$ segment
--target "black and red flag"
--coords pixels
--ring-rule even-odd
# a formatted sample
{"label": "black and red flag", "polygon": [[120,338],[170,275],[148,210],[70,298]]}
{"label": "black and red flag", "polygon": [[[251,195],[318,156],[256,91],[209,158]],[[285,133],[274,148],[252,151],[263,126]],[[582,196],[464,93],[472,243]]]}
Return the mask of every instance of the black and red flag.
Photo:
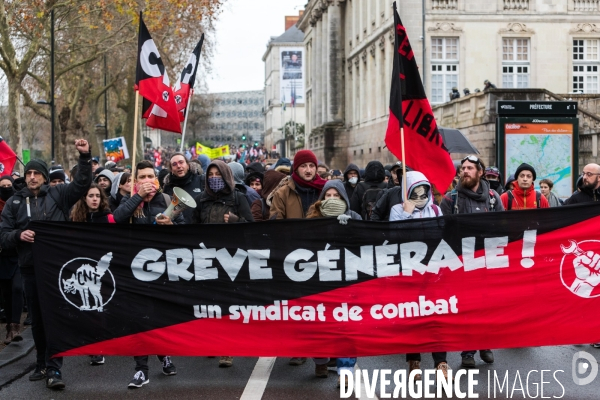
{"label": "black and red flag", "polygon": [[[429,102],[426,96],[406,30],[401,21],[394,1],[394,21],[395,29],[394,58],[390,97],[390,112],[385,141],[388,148],[394,155],[415,170],[422,172],[435,187],[442,193],[446,191],[455,176],[455,170],[452,160],[440,134]],[[404,132],[405,156],[407,160],[402,160],[402,153],[401,132],[402,128]]]}
{"label": "black and red flag", "polygon": [[50,351],[52,355],[131,355],[162,354],[192,356],[293,356],[299,354],[311,357],[369,356],[400,353],[539,346],[600,342],[600,318],[593,318],[600,306],[600,240],[597,230],[600,219],[600,207],[587,205],[495,213],[463,214],[386,223],[351,221],[345,227],[332,218],[267,222],[263,224],[215,224],[201,231],[194,225],[87,224],[33,221],[31,227],[36,233],[33,251],[38,292]]}
{"label": "black and red flag", "polygon": [[200,40],[191,54],[186,65],[182,71],[173,89],[175,97],[175,100],[181,121],[184,121],[186,109],[188,104],[188,100],[193,92],[196,76],[200,61],[200,56],[205,34],[202,34]]}
{"label": "black and red flag", "polygon": [[167,73],[157,48],[146,26],[140,13],[139,33],[138,42],[138,57],[136,71],[136,87],[140,94],[146,101],[144,104],[143,116],[148,118],[146,125],[150,127],[172,132],[181,133],[181,127],[174,96]]}
{"label": "black and red flag", "polygon": [[9,175],[12,173],[17,157],[13,150],[9,146],[1,136],[0,138],[0,175]]}

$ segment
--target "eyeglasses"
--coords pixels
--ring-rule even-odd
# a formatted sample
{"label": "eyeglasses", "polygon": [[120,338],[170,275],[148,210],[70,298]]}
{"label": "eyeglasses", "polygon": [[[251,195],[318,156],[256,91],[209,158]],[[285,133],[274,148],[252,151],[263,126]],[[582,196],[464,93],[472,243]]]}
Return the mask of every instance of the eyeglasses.
{"label": "eyeglasses", "polygon": [[583,172],[582,171],[581,176],[585,176],[589,178],[595,175],[600,175],[600,173]]}
{"label": "eyeglasses", "polygon": [[481,162],[478,157],[477,157],[473,155],[469,155],[461,160],[461,166],[465,161],[469,161],[473,163],[479,164],[480,166],[482,165]]}

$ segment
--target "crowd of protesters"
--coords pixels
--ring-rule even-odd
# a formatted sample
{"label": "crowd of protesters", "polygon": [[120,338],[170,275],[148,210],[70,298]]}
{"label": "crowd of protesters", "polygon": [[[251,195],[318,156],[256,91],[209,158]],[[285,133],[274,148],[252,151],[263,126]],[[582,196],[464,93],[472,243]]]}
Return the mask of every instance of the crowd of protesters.
{"label": "crowd of protesters", "polygon": [[[371,161],[362,169],[354,163],[343,169],[332,169],[319,161],[311,150],[299,150],[292,161],[282,157],[271,163],[264,154],[229,162],[208,159],[205,155],[191,156],[190,150],[180,153],[170,149],[148,151],[145,156],[131,171],[110,163],[100,166],[98,159],[91,156],[88,142],[78,139],[75,145],[80,154],[78,165],[67,173],[60,166],[50,170],[42,160],[31,160],[25,167],[25,176],[0,176],[0,208],[2,212],[0,231],[0,286],[7,327],[6,343],[22,340],[20,320],[24,296],[32,321],[32,328],[37,354],[36,368],[28,378],[33,381],[45,379],[47,387],[57,389],[65,388],[61,373],[62,358],[50,358],[35,283],[32,250],[35,232],[27,228],[33,220],[171,225],[180,224],[243,223],[282,219],[331,217],[346,225],[349,220],[396,221],[419,218],[434,218],[449,214],[493,212],[562,206],[562,201],[552,191],[553,183],[547,179],[540,180],[541,192],[535,191],[536,171],[530,164],[522,163],[505,182],[496,167],[486,167],[478,156],[468,156],[456,163],[456,178],[445,194],[437,192],[424,174],[406,167],[406,191],[402,190],[404,168],[400,162],[384,166],[380,161]],[[564,204],[571,204],[600,201],[600,165],[587,164],[579,178],[577,190]],[[175,188],[181,188],[196,200],[197,207],[169,217],[163,214],[170,202]],[[314,359],[316,376],[327,378],[327,367],[337,367],[338,371],[354,368],[357,359],[349,355],[345,358],[330,359],[326,358]],[[140,387],[148,383],[148,356],[137,356],[135,360],[135,374],[128,387]],[[159,355],[164,375],[175,375],[177,370],[169,355]],[[446,352],[434,352],[434,366],[447,376]],[[463,368],[475,367],[475,350],[465,350],[461,355]],[[410,371],[420,368],[420,353],[406,355]],[[494,363],[492,349],[480,349],[480,358],[487,363]],[[218,362],[219,367],[232,367],[233,356],[221,356]],[[307,361],[307,357],[292,357],[289,365],[301,365]],[[91,365],[103,365],[105,357],[91,355]]]}

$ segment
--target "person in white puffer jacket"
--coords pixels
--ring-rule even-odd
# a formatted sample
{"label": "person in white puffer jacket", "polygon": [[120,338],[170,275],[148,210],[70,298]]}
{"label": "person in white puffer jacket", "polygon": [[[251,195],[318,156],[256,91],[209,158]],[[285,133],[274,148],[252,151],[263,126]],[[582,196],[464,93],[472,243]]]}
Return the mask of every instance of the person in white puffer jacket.
{"label": "person in white puffer jacket", "polygon": [[436,217],[443,215],[440,207],[434,204],[432,195],[431,184],[421,172],[415,171],[409,171],[406,178],[407,182],[407,193],[408,199],[403,202],[392,207],[390,215],[389,221],[396,221],[410,219]]}

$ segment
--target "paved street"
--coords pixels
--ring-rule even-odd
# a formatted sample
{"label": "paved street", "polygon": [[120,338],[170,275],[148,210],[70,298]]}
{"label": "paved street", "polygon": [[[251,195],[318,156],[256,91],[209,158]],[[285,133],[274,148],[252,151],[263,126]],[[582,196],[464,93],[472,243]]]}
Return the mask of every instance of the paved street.
{"label": "paved street", "polygon": [[[311,360],[299,367],[287,366],[288,358],[277,358],[272,365],[268,358],[244,358],[234,358],[234,367],[222,369],[217,367],[218,359],[201,357],[176,357],[174,361],[178,369],[177,376],[162,376],[160,365],[156,358],[151,359],[150,383],[140,389],[127,389],[127,384],[133,375],[133,360],[128,357],[108,357],[105,365],[96,367],[89,366],[87,357],[66,358],[63,374],[67,387],[65,391],[55,392],[46,389],[43,382],[30,382],[27,378],[28,374],[1,388],[0,399],[114,399],[118,398],[163,399],[240,399],[244,400],[261,399],[270,400],[293,399],[340,399],[336,373],[331,369],[328,380],[314,377],[314,364]],[[539,370],[551,370],[544,373],[543,397],[574,400],[598,399],[600,391],[600,377],[587,386],[575,386],[571,376],[571,366],[573,355],[578,351],[586,351],[600,359],[600,351],[589,346],[560,346],[555,347],[500,350],[495,352],[496,363],[490,367],[477,358],[480,373],[476,390],[478,398],[542,398]],[[387,368],[393,370],[406,367],[403,354],[390,356],[358,358],[358,367],[371,373],[376,369]],[[487,372],[493,375],[495,370],[501,383],[508,370],[508,393],[506,384],[501,393],[497,384],[495,397],[492,388],[488,397]],[[459,353],[451,353],[448,360],[451,367],[457,369],[460,362]],[[433,364],[430,355],[423,355],[423,368],[432,368]],[[34,351],[19,363],[25,365],[34,361]],[[376,397],[383,397],[377,382]],[[556,376],[561,385],[553,378],[553,373],[558,370]],[[527,384],[527,375],[531,369],[539,371],[530,373]],[[368,398],[363,388],[362,398]],[[466,391],[466,384],[461,384],[462,389]],[[393,392],[393,384],[387,392]],[[522,392],[518,377],[522,383]]]}

